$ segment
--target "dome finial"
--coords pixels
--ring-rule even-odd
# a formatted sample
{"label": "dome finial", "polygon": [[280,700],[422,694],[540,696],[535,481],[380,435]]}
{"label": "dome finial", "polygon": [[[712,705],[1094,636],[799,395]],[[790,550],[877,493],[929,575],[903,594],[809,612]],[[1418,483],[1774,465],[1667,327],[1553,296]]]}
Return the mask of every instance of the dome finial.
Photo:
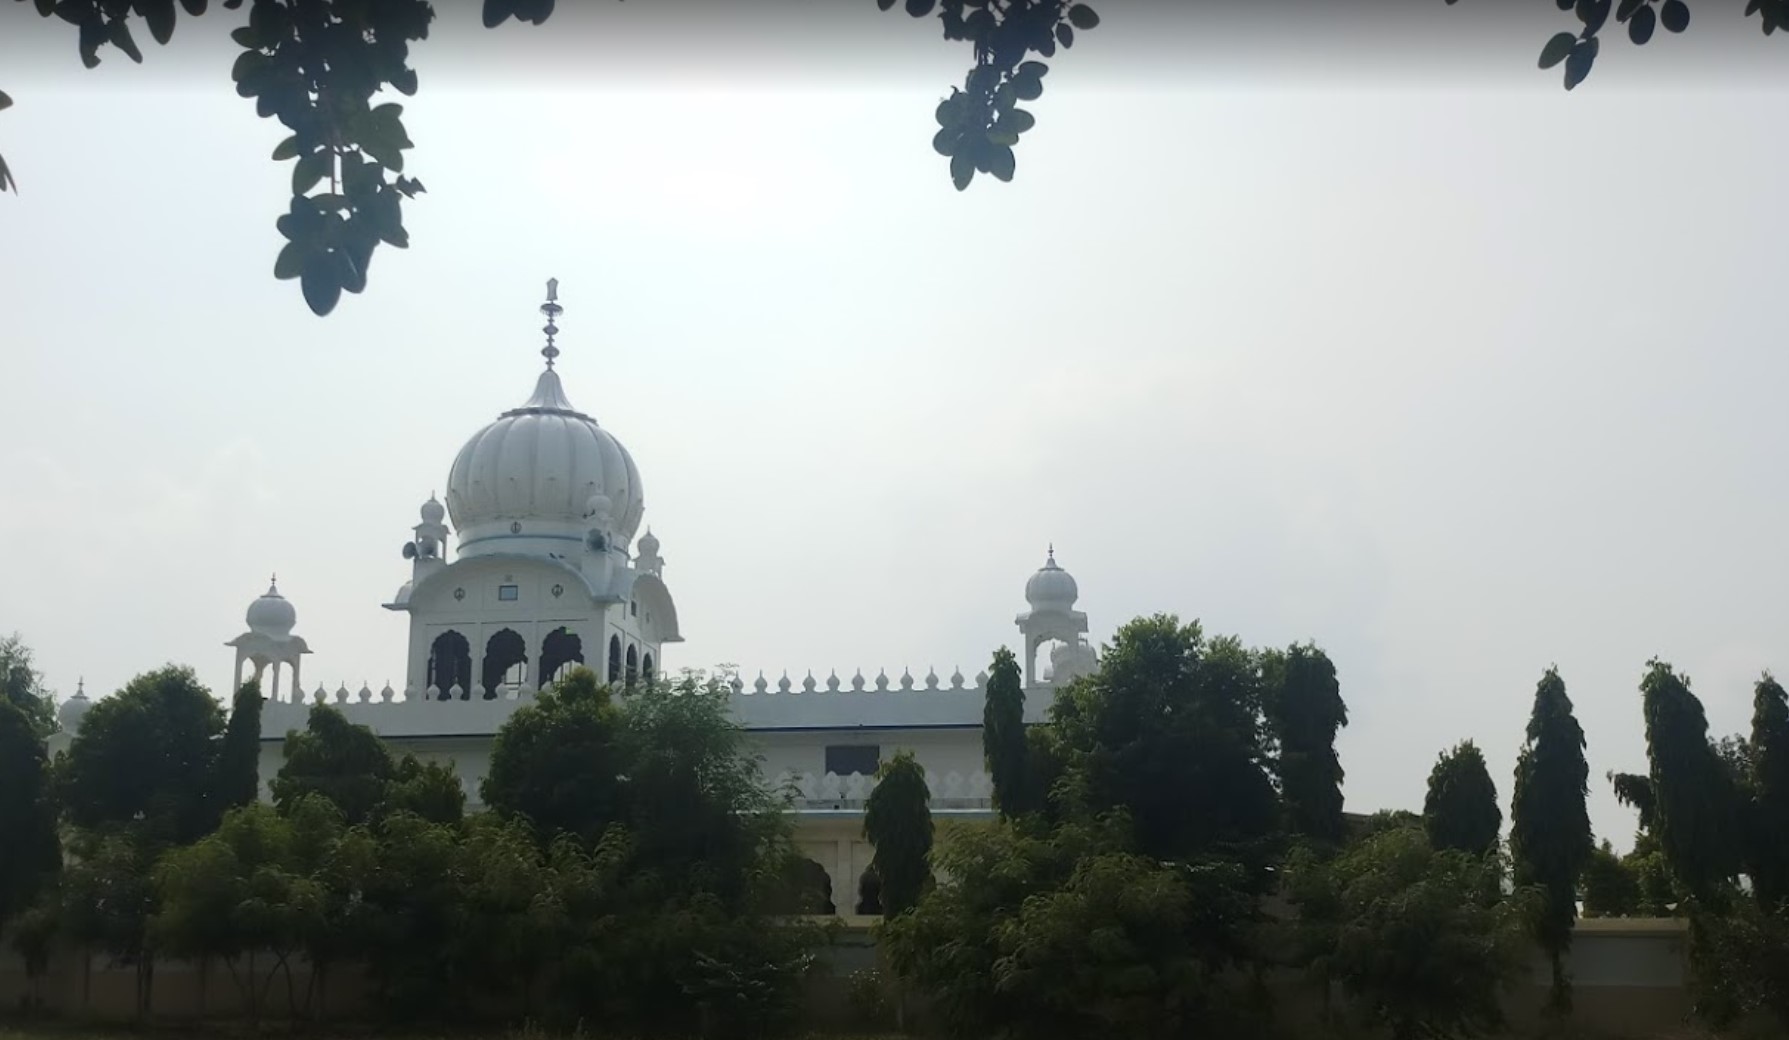
{"label": "dome finial", "polygon": [[554,360],[560,353],[554,342],[557,331],[556,318],[564,310],[557,302],[557,278],[550,278],[547,283],[547,300],[540,308],[540,312],[547,316],[547,323],[542,330],[546,335],[546,346],[540,351],[546,359],[547,368],[551,369],[554,365]]}

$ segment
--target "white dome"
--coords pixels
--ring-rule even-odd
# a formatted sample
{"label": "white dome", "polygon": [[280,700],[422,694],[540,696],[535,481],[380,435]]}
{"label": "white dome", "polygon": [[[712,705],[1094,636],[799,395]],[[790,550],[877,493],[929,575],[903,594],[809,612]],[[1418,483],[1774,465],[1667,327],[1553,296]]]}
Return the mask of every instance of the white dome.
{"label": "white dome", "polygon": [[640,556],[647,557],[656,556],[661,545],[660,541],[648,528],[647,532],[640,540],[638,548]]}
{"label": "white dome", "polygon": [[287,638],[295,625],[296,613],[292,604],[280,595],[275,584],[271,584],[268,592],[251,603],[246,612],[246,622],[252,632],[277,638]]}
{"label": "white dome", "polygon": [[1065,611],[1071,609],[1078,598],[1078,586],[1073,577],[1055,563],[1052,548],[1044,565],[1027,581],[1025,593],[1027,600],[1034,610],[1054,609]]}
{"label": "white dome", "polygon": [[92,706],[92,702],[84,692],[84,679],[78,685],[77,690],[73,697],[59,705],[57,712],[58,721],[64,731],[70,734],[78,731],[85,715]]}
{"label": "white dome", "polygon": [[445,517],[446,512],[444,507],[432,493],[431,498],[420,507],[420,519],[427,524],[440,524]]}
{"label": "white dome", "polygon": [[636,465],[624,447],[590,417],[577,411],[566,397],[556,373],[550,368],[541,374],[533,396],[522,406],[506,412],[467,441],[452,464],[445,500],[464,555],[473,543],[486,543],[472,552],[501,551],[506,539],[582,539],[593,498],[607,499],[614,538],[623,548],[631,542],[643,515],[642,485]]}

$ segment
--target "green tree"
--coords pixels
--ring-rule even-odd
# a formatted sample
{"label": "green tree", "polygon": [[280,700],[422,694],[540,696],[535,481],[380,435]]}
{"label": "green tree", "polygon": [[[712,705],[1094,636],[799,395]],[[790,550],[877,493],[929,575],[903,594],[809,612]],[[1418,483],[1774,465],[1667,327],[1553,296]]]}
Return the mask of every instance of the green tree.
{"label": "green tree", "polygon": [[257,682],[251,680],[240,687],[235,695],[217,759],[216,794],[220,811],[248,805],[256,800],[260,793],[260,761],[262,696]]}
{"label": "green tree", "polygon": [[1004,819],[1019,816],[1036,806],[1030,789],[1031,773],[1027,759],[1028,742],[1023,717],[1025,698],[1020,667],[1012,652],[1004,646],[995,652],[986,687],[982,735],[984,758],[993,782],[995,807]]}
{"label": "green tree", "polygon": [[1424,827],[1431,843],[1437,850],[1455,850],[1478,856],[1487,856],[1498,848],[1503,818],[1498,804],[1496,790],[1481,751],[1468,739],[1441,755],[1430,774],[1423,815]]}
{"label": "green tree", "polygon": [[1501,1025],[1501,991],[1519,978],[1525,961],[1524,906],[1522,898],[1487,903],[1481,896],[1501,872],[1495,858],[1433,848],[1419,828],[1394,825],[1350,847],[1328,866],[1307,857],[1287,883],[1308,927],[1317,931],[1323,951],[1319,963],[1329,977],[1337,980],[1369,1023],[1389,1025],[1394,1040],[1467,1035]]}
{"label": "green tree", "polygon": [[1756,899],[1765,911],[1774,911],[1789,898],[1789,700],[1782,686],[1767,672],[1754,687],[1754,707],[1750,740],[1751,750],[1749,836],[1748,870]]}
{"label": "green tree", "polygon": [[395,771],[390,754],[382,740],[367,727],[350,723],[336,707],[317,703],[309,713],[306,730],[288,733],[284,747],[285,761],[271,784],[274,805],[286,811],[307,795],[318,794],[336,805],[350,824],[361,824],[372,818],[382,804]]}
{"label": "green tree", "polygon": [[1050,712],[1064,751],[1064,770],[1079,811],[1093,816],[1123,809],[1133,822],[1139,854],[1187,860],[1206,853],[1243,854],[1261,861],[1264,842],[1278,829],[1279,803],[1267,771],[1260,668],[1257,657],[1233,638],[1205,639],[1197,623],[1183,626],[1174,616],[1162,615],[1131,621],[1118,631],[1096,674],[1061,691]]}
{"label": "green tree", "polygon": [[544,837],[566,830],[591,843],[622,816],[620,719],[607,690],[588,668],[576,668],[561,680],[552,691],[543,691],[536,702],[518,709],[501,727],[492,745],[490,770],[480,787],[484,803],[497,812],[527,818]]}
{"label": "green tree", "polygon": [[[44,686],[42,675],[35,669],[32,650],[15,634],[0,637],[0,698],[22,712],[40,735],[46,736],[57,729],[52,693]],[[4,166],[0,163],[0,190],[4,189]]]}
{"label": "green tree", "polygon": [[465,790],[451,762],[423,761],[410,754],[405,754],[396,764],[392,778],[385,790],[383,812],[411,812],[433,823],[456,824],[464,818],[466,797]]}
{"label": "green tree", "polygon": [[139,1016],[148,1013],[153,990],[154,948],[148,942],[149,923],[159,907],[154,877],[155,866],[165,846],[143,822],[74,833],[58,889],[60,902],[56,910],[58,929],[80,950],[104,953],[136,965],[136,1009]]}
{"label": "green tree", "polygon": [[1642,903],[1641,879],[1634,867],[1615,854],[1610,843],[1605,839],[1586,862],[1582,877],[1582,895],[1583,913],[1586,918],[1605,917],[1627,917],[1639,914]]}
{"label": "green tree", "polygon": [[1311,644],[1296,644],[1284,651],[1264,654],[1266,694],[1264,709],[1278,753],[1276,767],[1289,833],[1331,844],[1339,844],[1343,836],[1343,770],[1334,746],[1338,730],[1346,726],[1348,719],[1334,665],[1322,650]]}
{"label": "green tree", "polygon": [[49,786],[48,760],[44,741],[32,718],[10,700],[0,700],[0,834],[5,836],[0,842],[0,933],[6,933],[12,923],[32,906],[61,864],[61,851]]}
{"label": "green tree", "polygon": [[[369,262],[379,244],[408,247],[401,206],[426,189],[406,173],[405,152],[414,146],[402,121],[403,105],[374,102],[388,89],[406,97],[416,94],[419,76],[409,64],[410,45],[426,38],[436,10],[426,0],[250,0],[247,19],[230,36],[243,49],[231,71],[238,95],[254,99],[258,116],[277,118],[292,134],[273,150],[273,161],[293,163],[290,204],[275,225],[287,241],[274,264],[275,277],[298,280],[306,303],[319,316],[331,312],[343,291],[358,293],[366,287]],[[906,12],[920,18],[938,15],[945,38],[971,45],[975,62],[963,81],[937,109],[933,148],[949,161],[949,174],[960,191],[980,172],[1010,181],[1016,168],[1013,148],[1036,120],[1020,103],[1036,101],[1044,91],[1045,61],[1100,22],[1093,8],[1076,0],[1014,0],[996,5],[960,0],[907,0]],[[189,19],[207,11],[202,0],[132,0],[37,0],[38,13],[60,17],[76,26],[79,57],[89,68],[99,65],[101,49],[112,45],[138,63],[144,59],[132,26],[144,27],[158,44],[169,41],[184,10]],[[553,13],[554,0],[483,0],[483,24],[492,29],[510,20],[540,25]],[[0,161],[0,192],[11,186],[11,174]],[[12,101],[0,93],[0,110]],[[885,11],[895,0],[877,0]]]}
{"label": "green tree", "polygon": [[923,770],[910,752],[901,751],[879,769],[879,779],[865,806],[863,833],[874,849],[871,867],[880,882],[880,898],[884,919],[891,919],[915,906],[932,880],[930,861],[934,832],[929,806],[930,793]]}
{"label": "green tree", "polygon": [[[159,907],[147,926],[155,949],[174,956],[222,960],[242,994],[251,1022],[259,1021],[269,991],[282,970],[291,986],[290,958],[300,947],[323,903],[320,888],[309,874],[316,864],[304,862],[292,822],[272,807],[257,801],[227,811],[215,833],[190,846],[170,850],[159,860],[155,880]],[[258,967],[256,958],[263,953],[269,958]]]}
{"label": "green tree", "polygon": [[225,727],[221,708],[189,667],[171,666],[138,676],[113,696],[96,701],[58,766],[61,805],[70,822],[83,828],[107,828],[142,820],[150,840],[187,844],[212,831],[219,816],[213,789],[219,735]]}
{"label": "green tree", "polygon": [[1595,847],[1587,811],[1588,767],[1585,757],[1585,737],[1557,669],[1550,667],[1538,684],[1515,776],[1510,845],[1517,885],[1539,887],[1543,897],[1535,922],[1535,936],[1551,959],[1553,984],[1551,1000],[1556,1008],[1569,1008],[1570,986],[1562,959],[1569,948],[1577,913],[1577,882]]}
{"label": "green tree", "polygon": [[1742,838],[1732,775],[1708,737],[1706,716],[1700,700],[1691,692],[1688,679],[1677,674],[1668,663],[1653,659],[1641,684],[1653,802],[1651,827],[1666,862],[1689,895],[1703,905],[1722,901],[1742,862]]}

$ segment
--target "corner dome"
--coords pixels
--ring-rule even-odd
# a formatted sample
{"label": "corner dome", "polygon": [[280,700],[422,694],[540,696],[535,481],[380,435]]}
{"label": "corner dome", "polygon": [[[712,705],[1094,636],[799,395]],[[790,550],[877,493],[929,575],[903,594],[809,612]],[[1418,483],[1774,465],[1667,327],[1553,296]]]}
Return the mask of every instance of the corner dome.
{"label": "corner dome", "polygon": [[78,682],[77,690],[73,697],[59,705],[57,711],[57,719],[64,732],[73,733],[79,730],[82,720],[93,704],[84,691],[84,678]]}
{"label": "corner dome", "polygon": [[[606,529],[621,549],[630,544],[639,527],[644,509],[640,476],[633,459],[618,440],[570,403],[555,371],[549,366],[539,377],[533,394],[523,405],[505,412],[471,437],[459,451],[447,479],[446,506],[458,537],[461,556],[515,550],[539,541],[581,543],[590,528]],[[592,508],[605,506],[608,518],[593,514]]]}
{"label": "corner dome", "polygon": [[1078,586],[1074,578],[1056,563],[1051,547],[1046,562],[1027,582],[1025,591],[1026,599],[1034,610],[1071,610],[1078,597]]}
{"label": "corner dome", "polygon": [[290,636],[296,621],[295,607],[278,592],[276,583],[270,583],[269,591],[249,604],[246,612],[245,619],[251,631],[259,634],[282,639]]}

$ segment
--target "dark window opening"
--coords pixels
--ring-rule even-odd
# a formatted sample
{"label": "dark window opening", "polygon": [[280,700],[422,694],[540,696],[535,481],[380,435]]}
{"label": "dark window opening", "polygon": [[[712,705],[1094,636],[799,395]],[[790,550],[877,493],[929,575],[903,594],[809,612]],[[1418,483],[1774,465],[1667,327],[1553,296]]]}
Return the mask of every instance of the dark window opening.
{"label": "dark window opening", "polygon": [[541,682],[543,689],[563,677],[562,672],[569,672],[571,667],[584,664],[580,638],[563,627],[548,634],[543,642],[541,654]]}
{"label": "dark window opening", "polygon": [[825,747],[825,772],[845,776],[855,773],[872,776],[876,774],[880,766],[879,747],[874,745],[837,745]]}
{"label": "dark window opening", "polygon": [[440,634],[432,643],[427,671],[427,685],[438,689],[439,699],[450,699],[452,687],[459,685],[463,696],[468,696],[472,669],[469,642],[465,637],[456,631],[449,630]]}
{"label": "dark window opening", "polygon": [[654,680],[654,662],[652,653],[648,652],[642,655],[642,676],[645,682],[649,684]]}
{"label": "dark window opening", "polygon": [[526,680],[527,654],[525,640],[513,630],[506,628],[494,634],[487,643],[482,668],[482,682],[485,699],[497,699],[502,689],[518,689]]}
{"label": "dark window opening", "polygon": [[626,651],[625,684],[630,687],[635,684],[638,674],[638,663],[637,648],[631,644]]}
{"label": "dark window opening", "polygon": [[618,636],[612,636],[609,645],[607,671],[607,682],[612,685],[620,681],[622,665],[622,655],[621,644]]}

